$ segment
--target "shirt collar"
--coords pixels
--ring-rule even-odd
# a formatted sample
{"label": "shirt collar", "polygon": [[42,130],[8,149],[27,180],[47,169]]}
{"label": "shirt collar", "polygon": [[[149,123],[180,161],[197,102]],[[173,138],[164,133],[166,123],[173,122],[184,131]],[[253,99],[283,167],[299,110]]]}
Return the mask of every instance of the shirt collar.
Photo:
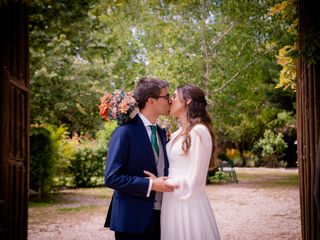
{"label": "shirt collar", "polygon": [[138,114],[142,121],[145,127],[152,125],[156,126],[156,123],[152,124],[143,114],[139,112]]}

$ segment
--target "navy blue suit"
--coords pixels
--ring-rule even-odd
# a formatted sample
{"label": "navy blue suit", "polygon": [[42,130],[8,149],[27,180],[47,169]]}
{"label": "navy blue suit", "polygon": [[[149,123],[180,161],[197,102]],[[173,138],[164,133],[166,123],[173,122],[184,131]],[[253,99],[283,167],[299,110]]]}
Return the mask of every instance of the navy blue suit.
{"label": "navy blue suit", "polygon": [[[148,134],[142,121],[137,114],[136,117],[129,122],[118,127],[114,132],[110,141],[109,146],[106,163],[105,176],[105,185],[110,188],[114,189],[114,191],[108,212],[105,226],[116,232],[138,233],[142,232],[146,228],[151,216],[154,205],[155,196],[155,192],[151,191],[150,197],[146,197],[149,184],[149,180],[145,178],[144,170],[151,172],[157,176],[157,168],[153,151]],[[165,130],[157,127],[157,131],[164,149],[165,166],[163,175],[168,176],[168,158],[165,150],[166,140]]]}

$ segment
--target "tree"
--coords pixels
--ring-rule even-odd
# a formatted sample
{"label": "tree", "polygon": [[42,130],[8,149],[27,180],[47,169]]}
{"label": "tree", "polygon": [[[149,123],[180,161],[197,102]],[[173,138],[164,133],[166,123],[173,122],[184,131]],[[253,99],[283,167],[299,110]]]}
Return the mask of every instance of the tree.
{"label": "tree", "polygon": [[[57,124],[65,123],[78,132],[90,132],[101,124],[96,107],[104,91],[119,88],[130,90],[134,87],[134,81],[142,76],[152,75],[169,81],[172,89],[181,84],[190,83],[200,86],[207,92],[211,105],[210,112],[213,118],[216,131],[222,140],[226,139],[246,148],[261,137],[266,125],[259,125],[259,129],[252,136],[247,135],[257,118],[270,108],[278,108],[265,97],[266,93],[272,93],[280,69],[276,64],[275,55],[278,51],[278,43],[284,41],[286,30],[280,28],[281,22],[277,19],[271,19],[268,13],[274,1],[216,1],[138,1],[113,0],[105,1],[89,1],[77,12],[81,4],[73,3],[72,8],[67,8],[71,3],[60,1],[51,3],[51,8],[66,10],[67,15],[77,16],[72,23],[66,21],[70,26],[63,27],[63,19],[67,18],[63,12],[60,20],[43,17],[41,11],[35,12],[35,19],[32,23],[49,27],[35,28],[31,32],[37,47],[32,48],[33,63],[31,83],[34,93],[31,112],[33,121],[47,121]],[[238,131],[238,126],[248,126],[248,131]],[[39,9],[47,9],[47,5],[38,2]],[[36,36],[41,36],[42,41],[37,41]],[[280,106],[278,112],[283,111]],[[246,124],[247,120],[253,123]],[[272,115],[276,119],[276,113]]]}

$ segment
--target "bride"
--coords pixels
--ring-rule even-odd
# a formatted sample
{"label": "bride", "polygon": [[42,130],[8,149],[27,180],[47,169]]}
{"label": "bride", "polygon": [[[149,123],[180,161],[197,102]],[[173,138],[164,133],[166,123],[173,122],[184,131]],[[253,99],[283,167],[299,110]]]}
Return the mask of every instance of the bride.
{"label": "bride", "polygon": [[205,191],[206,180],[209,164],[214,157],[214,135],[211,126],[211,120],[206,110],[207,103],[204,92],[200,88],[187,84],[177,88],[172,96],[171,103],[170,115],[178,118],[181,126],[182,127],[172,134],[171,139],[166,146],[169,160],[169,171],[168,182],[179,187],[172,192],[164,193],[163,198],[161,214],[161,240],[215,240],[220,239],[219,232],[213,212]]}

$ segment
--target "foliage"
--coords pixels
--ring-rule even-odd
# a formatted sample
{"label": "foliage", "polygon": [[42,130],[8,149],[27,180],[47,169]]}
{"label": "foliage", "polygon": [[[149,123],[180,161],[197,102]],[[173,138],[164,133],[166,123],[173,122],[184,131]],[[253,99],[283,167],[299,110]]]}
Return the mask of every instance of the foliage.
{"label": "foliage", "polygon": [[282,68],[279,75],[279,83],[275,86],[278,88],[282,87],[286,90],[289,88],[294,91],[296,90],[296,67],[295,62],[298,55],[297,47],[295,46],[295,42],[297,35],[298,18],[297,13],[297,0],[285,0],[277,4],[270,9],[269,15],[274,17],[277,15],[281,15],[281,20],[284,24],[283,25],[287,31],[289,35],[289,39],[287,44],[280,49],[277,58],[277,62]]}
{"label": "foliage", "polygon": [[61,125],[57,127],[53,125],[45,125],[46,129],[49,130],[50,134],[50,138],[53,145],[54,159],[55,157],[56,167],[56,172],[60,174],[67,165],[69,160],[73,157],[74,153],[74,148],[66,143],[69,138],[68,134],[69,134],[67,127],[65,125]]}
{"label": "foliage", "polygon": [[271,131],[270,130],[266,130],[264,134],[264,137],[259,140],[254,146],[253,151],[255,153],[261,157],[261,161],[257,165],[271,167],[276,167],[281,166],[282,162],[281,161],[285,155],[284,152],[287,147],[286,143],[283,139],[283,134],[281,133],[275,134]]}
{"label": "foliage", "polygon": [[[292,45],[295,33],[287,31],[292,21],[281,16],[283,5],[279,5],[272,18],[268,13],[274,5],[283,2],[271,0],[207,1],[156,1],[96,0],[70,1],[34,0],[30,10],[31,94],[31,123],[48,123],[58,126],[64,124],[73,136],[77,133],[80,139],[90,139],[96,136],[96,132],[103,124],[99,115],[97,104],[104,91],[111,92],[116,89],[132,91],[135,81],[144,75],[155,76],[168,80],[172,90],[180,84],[192,83],[206,90],[210,103],[209,110],[213,120],[215,132],[222,148],[227,143],[238,149],[245,165],[244,151],[250,150],[255,142],[262,137],[264,132],[277,117],[278,113],[285,111],[291,112],[294,118],[294,97],[288,93],[275,88],[281,68],[277,63],[276,55],[283,46]],[[90,146],[77,155],[78,160],[92,155],[97,159],[99,154]],[[71,141],[61,141],[69,148],[70,156],[66,158],[65,163],[73,161],[76,147],[67,144],[79,144]],[[296,16],[287,11],[288,16]],[[282,57],[288,57],[286,51]],[[279,63],[284,59],[278,58]],[[288,66],[286,59],[284,65]]]}
{"label": "foliage", "polygon": [[232,149],[228,148],[226,150],[226,154],[227,158],[228,158],[233,161],[233,162],[235,166],[242,166],[243,162],[240,152],[238,149],[230,148]]}
{"label": "foliage", "polygon": [[97,128],[100,120],[97,113],[97,103],[100,97],[103,93],[101,89],[108,85],[108,76],[106,72],[109,68],[100,56],[95,58],[90,61],[90,54],[86,56],[86,52],[90,45],[90,36],[92,24],[86,13],[95,1],[88,0],[79,2],[69,1],[55,1],[47,0],[45,1],[34,1],[31,8],[30,21],[30,39],[31,64],[30,68],[31,72],[30,80],[31,84],[31,122],[36,123],[50,123],[55,125],[66,124],[72,133],[84,134],[85,133],[90,133]]}
{"label": "foliage", "polygon": [[52,141],[50,135],[50,133],[46,128],[33,126],[30,130],[30,188],[35,190],[39,192],[40,198],[42,199],[49,194],[52,187],[52,182],[54,163],[55,159],[54,158],[54,149]]}
{"label": "foliage", "polygon": [[104,183],[100,180],[104,177],[105,160],[107,152],[108,147],[108,143],[111,137],[112,133],[116,126],[116,122],[107,122],[104,126],[97,134],[97,140],[81,140],[81,144],[77,145],[74,157],[70,162],[69,170],[72,176],[74,186],[79,187],[86,187],[98,185]]}
{"label": "foliage", "polygon": [[277,117],[273,120],[268,123],[267,126],[268,128],[277,130],[279,132],[285,133],[290,131],[293,128],[295,128],[295,121],[296,123],[295,117],[294,117],[292,112],[284,111],[277,113]]}
{"label": "foliage", "polygon": [[79,144],[79,138],[75,134],[70,140],[69,133],[67,127],[63,125],[56,127],[52,125],[48,125],[47,128],[50,132],[52,141],[54,145],[55,154],[54,155],[55,159],[54,184],[56,186],[66,186],[70,185],[70,181],[71,175],[69,171],[70,162],[74,159],[77,145]]}
{"label": "foliage", "polygon": [[91,146],[95,143],[91,143],[82,144],[76,149],[75,158],[71,161],[70,170],[73,176],[74,185],[77,187],[87,187],[97,185],[98,179],[93,177],[99,177],[103,176],[104,172],[104,163],[105,153],[95,146]]}
{"label": "foliage", "polygon": [[[319,31],[314,28],[310,28],[306,34],[306,36],[299,39],[299,42],[306,42],[299,50],[295,44],[296,38],[297,40],[298,24],[299,20],[297,10],[299,1],[295,0],[285,0],[271,8],[269,14],[274,17],[280,15],[283,23],[282,25],[286,28],[288,33],[291,35],[290,42],[284,47],[289,47],[291,51],[286,54],[285,58],[290,58],[294,61],[299,57],[303,58],[308,64],[316,64],[320,59],[320,54],[319,50],[320,42],[320,36]],[[290,79],[285,79],[285,82],[287,82],[291,88],[295,88],[294,83],[289,82]],[[286,64],[282,66],[287,69],[291,67]],[[278,57],[282,58],[281,53]],[[283,86],[288,87],[287,84]]]}
{"label": "foliage", "polygon": [[103,127],[98,131],[96,135],[96,139],[98,143],[99,148],[103,149],[104,152],[107,153],[108,149],[109,142],[111,138],[113,132],[117,126],[116,122],[106,122],[108,123],[104,123]]}
{"label": "foliage", "polygon": [[[47,124],[46,125],[36,126],[31,127],[31,133],[30,140],[33,147],[31,145],[31,155],[35,156],[33,161],[31,156],[30,179],[32,184],[34,178],[40,178],[44,174],[48,179],[43,181],[45,194],[48,194],[54,187],[59,186],[65,186],[69,184],[67,182],[70,177],[68,169],[70,162],[74,158],[77,141],[76,142],[74,138],[70,140],[67,129],[64,125],[57,127],[53,125]],[[40,140],[37,136],[39,131],[47,137],[50,144],[47,146],[48,142],[44,139]],[[40,158],[36,156],[41,156],[41,161],[46,161],[43,163],[38,163],[38,159]]]}
{"label": "foliage", "polygon": [[240,155],[240,154],[239,150],[235,149],[232,148],[232,149],[227,148],[226,154],[228,158],[232,159],[236,157],[239,157]]}
{"label": "foliage", "polygon": [[113,131],[117,127],[116,122],[108,122],[96,133],[96,140],[87,137],[74,135],[71,139],[65,126],[56,127],[52,125],[44,125],[41,127],[33,127],[31,130],[31,153],[30,176],[30,187],[38,190],[42,182],[45,194],[47,194],[56,186],[69,186],[85,187],[98,185],[102,183],[104,173],[105,159],[110,139]]}
{"label": "foliage", "polygon": [[294,47],[289,45],[288,45],[281,48],[277,57],[277,63],[282,66],[282,70],[280,72],[279,78],[279,82],[276,86],[276,88],[278,88],[283,87],[285,91],[289,86],[292,90],[296,91],[296,67],[295,58],[294,60],[290,54],[294,51],[296,51]]}

